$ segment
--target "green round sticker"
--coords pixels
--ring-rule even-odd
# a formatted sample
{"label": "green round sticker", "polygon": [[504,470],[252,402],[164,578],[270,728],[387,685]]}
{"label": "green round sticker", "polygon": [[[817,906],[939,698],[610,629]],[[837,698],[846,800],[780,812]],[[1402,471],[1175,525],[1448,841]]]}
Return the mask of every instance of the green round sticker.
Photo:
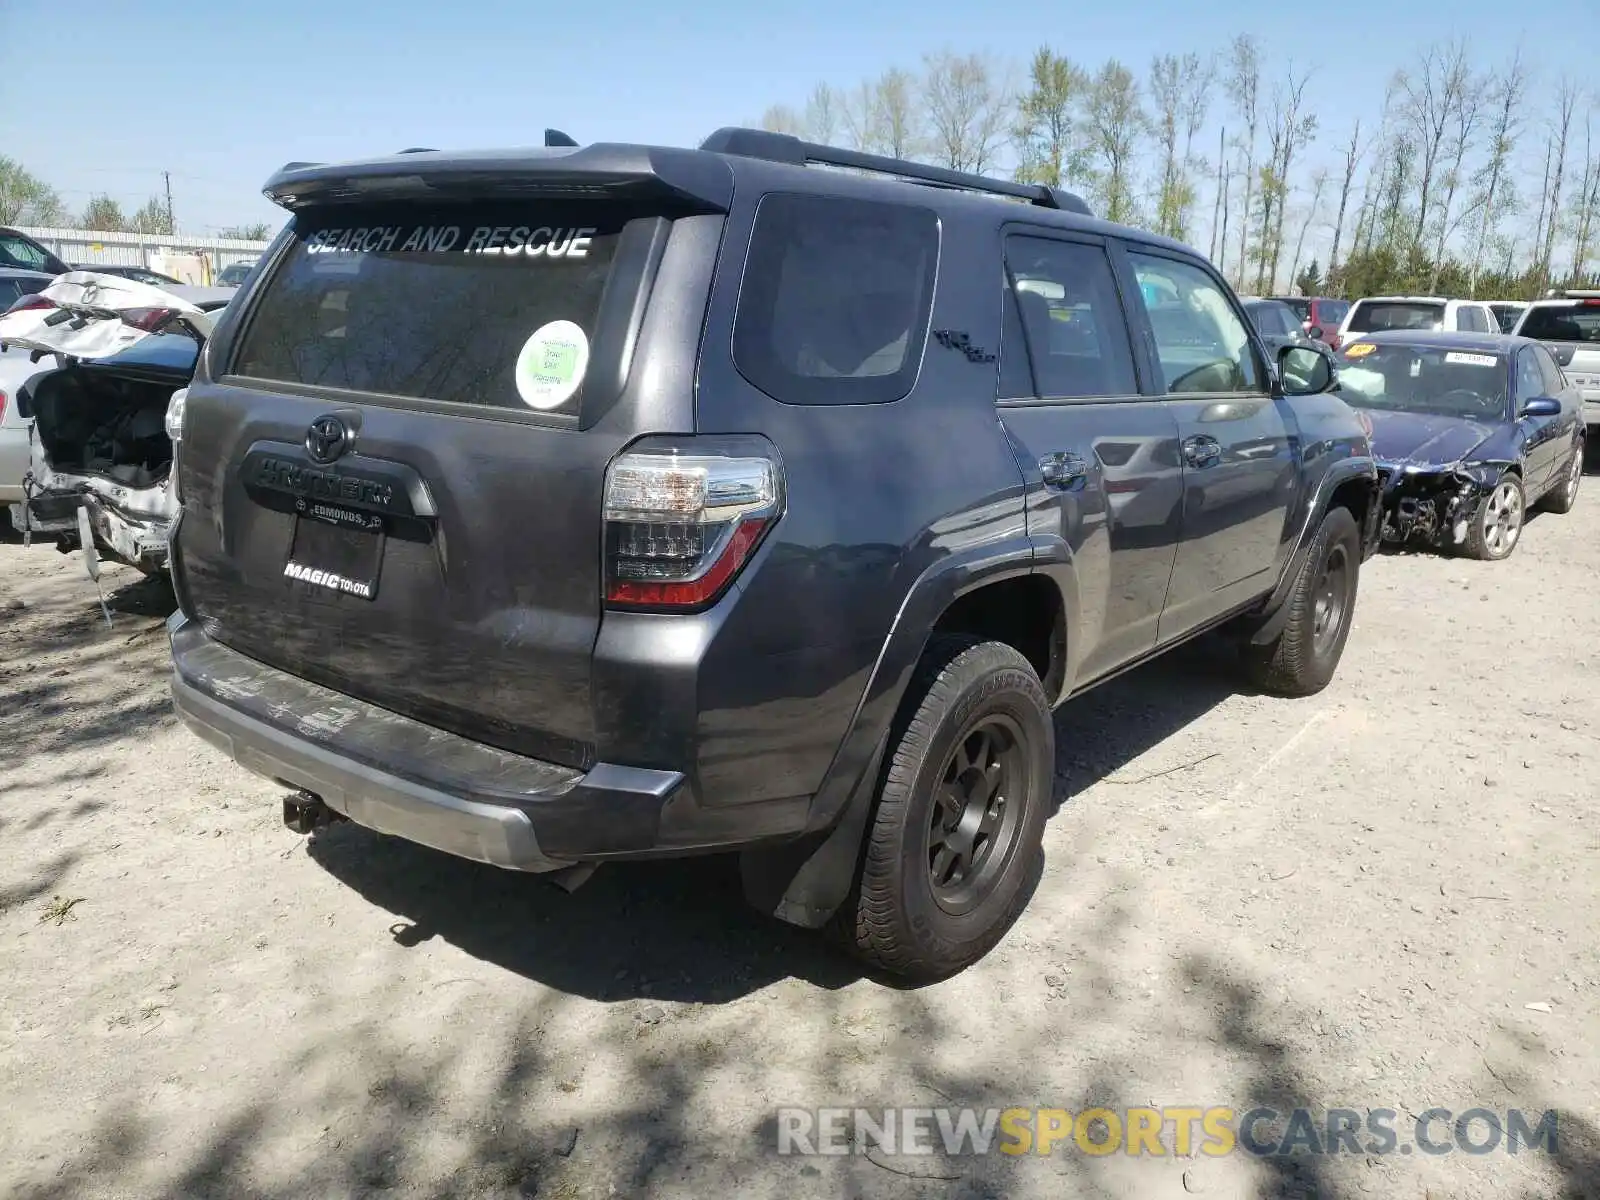
{"label": "green round sticker", "polygon": [[528,406],[542,411],[559,407],[573,396],[581,385],[587,369],[589,354],[588,338],[577,324],[568,320],[558,320],[542,326],[529,337],[519,354],[515,367],[515,383],[519,395]]}

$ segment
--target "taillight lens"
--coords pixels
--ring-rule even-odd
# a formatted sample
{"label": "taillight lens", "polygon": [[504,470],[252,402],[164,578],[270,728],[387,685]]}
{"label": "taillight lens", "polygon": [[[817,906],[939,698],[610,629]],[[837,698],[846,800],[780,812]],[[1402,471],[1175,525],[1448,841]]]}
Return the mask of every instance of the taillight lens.
{"label": "taillight lens", "polygon": [[123,322],[135,328],[152,333],[159,332],[161,328],[177,315],[178,310],[168,307],[148,307],[124,310],[121,315]]}
{"label": "taillight lens", "polygon": [[187,388],[180,388],[172,393],[166,411],[164,421],[165,432],[175,445],[182,441],[183,420],[187,396]]}
{"label": "taillight lens", "polygon": [[782,501],[782,472],[775,459],[638,450],[621,455],[609,467],[605,482],[605,599],[615,607],[686,610],[707,606],[718,598],[749,559],[780,512]]}
{"label": "taillight lens", "polygon": [[0,421],[3,421],[8,403],[8,395],[4,390],[0,390]]}
{"label": "taillight lens", "polygon": [[41,309],[54,308],[54,302],[37,293],[33,293],[21,296],[4,311],[10,313]]}

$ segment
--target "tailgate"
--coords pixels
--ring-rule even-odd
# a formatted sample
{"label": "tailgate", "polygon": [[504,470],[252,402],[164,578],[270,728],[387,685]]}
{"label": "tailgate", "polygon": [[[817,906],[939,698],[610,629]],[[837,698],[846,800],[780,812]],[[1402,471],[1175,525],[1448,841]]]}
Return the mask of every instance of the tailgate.
{"label": "tailgate", "polygon": [[677,224],[638,200],[537,198],[454,205],[329,206],[299,213],[291,241],[246,301],[237,332],[223,331],[208,373],[191,388],[184,419],[175,574],[186,606],[210,636],[257,660],[430,724],[509,750],[580,768],[593,760],[590,658],[601,618],[602,489],[608,461],[640,433],[691,431],[694,348],[663,356],[639,387],[629,387],[629,363],[682,333],[684,308],[646,313],[643,299],[673,271]]}

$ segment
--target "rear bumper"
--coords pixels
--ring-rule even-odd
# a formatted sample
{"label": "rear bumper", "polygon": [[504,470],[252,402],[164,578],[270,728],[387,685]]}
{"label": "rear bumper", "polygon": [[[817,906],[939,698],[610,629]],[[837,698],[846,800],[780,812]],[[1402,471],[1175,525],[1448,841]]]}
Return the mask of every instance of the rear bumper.
{"label": "rear bumper", "polygon": [[473,860],[522,871],[546,872],[579,862],[733,848],[797,830],[759,804],[746,813],[700,810],[681,772],[599,764],[584,772],[510,753],[434,728],[259,663],[216,642],[180,611],[168,621],[173,657],[172,693],[177,713],[191,730],[257,774],[315,793],[330,807],[367,827]]}

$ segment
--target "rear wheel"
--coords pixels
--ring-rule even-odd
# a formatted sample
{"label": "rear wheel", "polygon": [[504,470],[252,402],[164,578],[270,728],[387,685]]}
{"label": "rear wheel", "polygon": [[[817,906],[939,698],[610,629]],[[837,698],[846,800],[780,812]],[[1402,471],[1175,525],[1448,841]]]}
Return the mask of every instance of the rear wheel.
{"label": "rear wheel", "polygon": [[867,834],[857,891],[838,916],[840,931],[852,952],[875,967],[910,978],[933,979],[950,975],[981,957],[998,942],[1027,901],[1028,884],[1038,862],[1053,780],[1054,742],[1050,711],[1036,674],[1022,654],[1002,643],[940,637],[930,643],[907,694],[909,717],[898,724],[888,750],[888,766]]}
{"label": "rear wheel", "polygon": [[1320,691],[1330,682],[1340,660],[1353,617],[1361,558],[1360,531],[1350,510],[1337,506],[1326,513],[1285,604],[1290,608],[1283,628],[1274,640],[1265,644],[1246,643],[1243,652],[1246,668],[1253,681],[1264,690],[1285,696],[1306,696]]}
{"label": "rear wheel", "polygon": [[1580,440],[1576,444],[1564,478],[1543,499],[1540,506],[1549,511],[1559,514],[1570,513],[1575,505],[1584,470],[1585,448],[1584,442]]}
{"label": "rear wheel", "polygon": [[1468,534],[1465,547],[1470,555],[1481,560],[1498,561],[1509,557],[1519,541],[1525,515],[1525,495],[1520,477],[1508,473],[1502,475],[1480,507]]}

